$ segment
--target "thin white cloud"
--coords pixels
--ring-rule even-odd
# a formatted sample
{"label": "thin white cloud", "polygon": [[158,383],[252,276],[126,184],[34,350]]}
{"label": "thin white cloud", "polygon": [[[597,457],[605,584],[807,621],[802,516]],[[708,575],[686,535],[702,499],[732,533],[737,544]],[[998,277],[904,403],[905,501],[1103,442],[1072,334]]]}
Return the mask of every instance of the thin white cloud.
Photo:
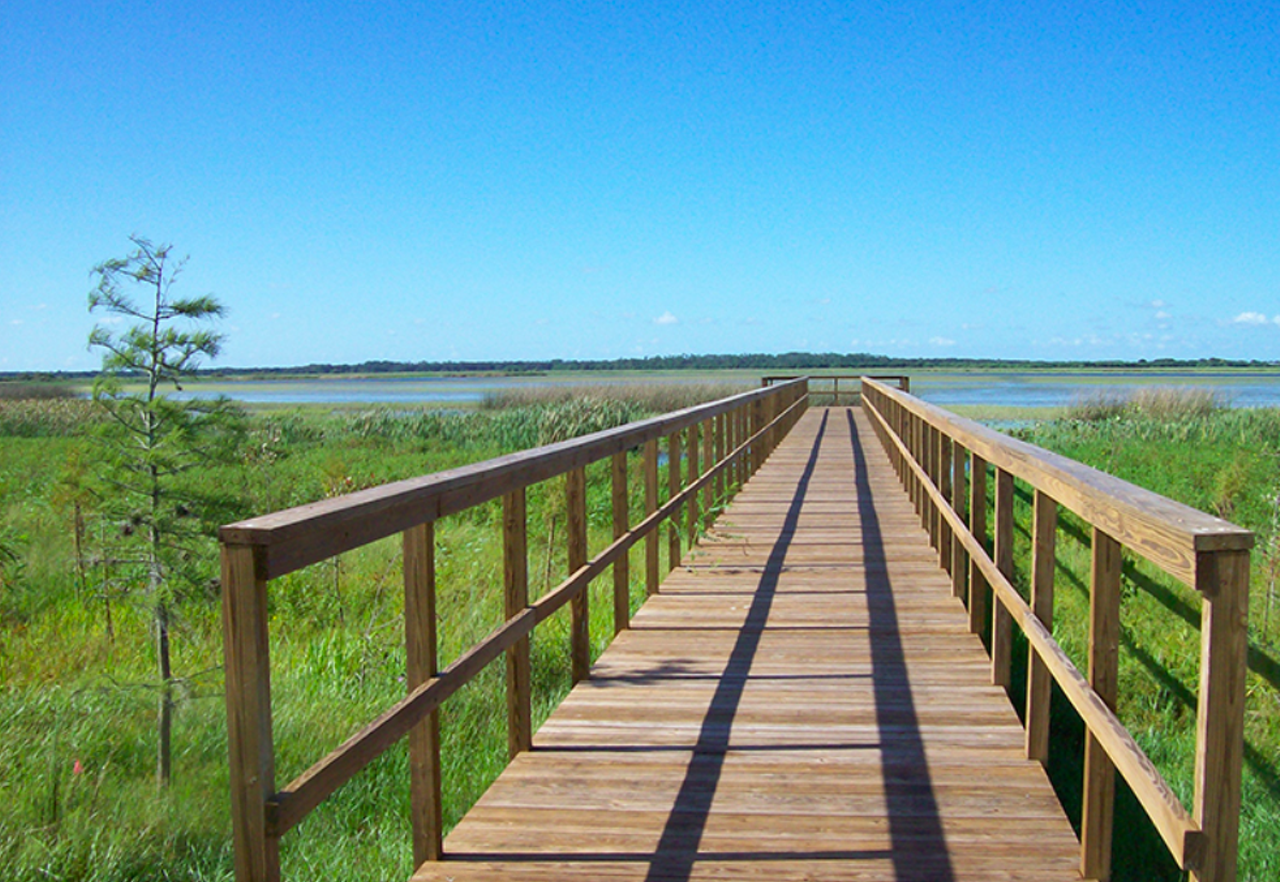
{"label": "thin white cloud", "polygon": [[953,339],[940,336],[933,336],[929,341],[932,345],[944,347],[954,346],[957,342]]}
{"label": "thin white cloud", "polygon": [[1167,306],[1166,302],[1160,299],[1150,301],[1149,306],[1153,308],[1158,310],[1163,309]]}
{"label": "thin white cloud", "polygon": [[21,319],[14,319],[9,323],[14,326],[20,326],[24,324],[24,321]]}
{"label": "thin white cloud", "polygon": [[669,311],[665,311],[663,314],[654,319],[654,323],[660,325],[673,325],[678,323],[679,319]]}
{"label": "thin white cloud", "polygon": [[1172,315],[1168,312],[1164,310],[1158,310],[1155,314],[1155,318],[1158,320],[1167,320],[1172,318]]}
{"label": "thin white cloud", "polygon": [[1250,311],[1240,313],[1231,322],[1237,324],[1258,325],[1263,325],[1268,323],[1267,317],[1262,313]]}

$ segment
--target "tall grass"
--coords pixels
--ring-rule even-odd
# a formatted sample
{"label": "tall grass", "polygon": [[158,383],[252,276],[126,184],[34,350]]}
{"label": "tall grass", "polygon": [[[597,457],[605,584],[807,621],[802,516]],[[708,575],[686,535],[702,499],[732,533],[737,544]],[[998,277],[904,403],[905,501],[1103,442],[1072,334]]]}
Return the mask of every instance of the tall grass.
{"label": "tall grass", "polygon": [[6,381],[0,383],[0,401],[11,400],[29,400],[70,399],[80,397],[76,390],[66,384],[22,381]]}
{"label": "tall grass", "polygon": [[665,413],[727,397],[750,389],[751,385],[744,382],[706,382],[684,383],[631,382],[611,384],[536,385],[513,387],[487,392],[481,402],[481,409],[494,410],[550,405],[560,405],[571,402],[611,402],[630,405],[651,413]]}
{"label": "tall grass", "polygon": [[1163,422],[1207,417],[1227,408],[1230,403],[1218,391],[1201,387],[1152,386],[1140,388],[1126,394],[1111,390],[1104,390],[1077,397],[1066,410],[1065,419],[1092,422],[1129,418],[1147,419]]}
{"label": "tall grass", "polygon": [[90,400],[62,397],[42,398],[0,398],[0,437],[62,437],[80,434],[86,426],[104,419],[103,415]]}
{"label": "tall grass", "polygon": [[[1262,881],[1280,878],[1280,605],[1276,601],[1276,574],[1280,572],[1280,409],[1225,409],[1220,400],[1198,395],[1163,393],[1134,397],[1120,416],[1038,423],[1013,434],[1255,531],[1259,538],[1253,554],[1249,631],[1249,669],[1246,704],[1244,799],[1241,821],[1241,879]],[[1140,558],[1126,555],[1123,580],[1119,716],[1187,805],[1191,805],[1200,645],[1200,599],[1193,588],[1183,585]],[[1064,515],[1060,537],[1054,634],[1082,670],[1088,653],[1089,530],[1072,515]],[[1118,848],[1117,859],[1125,864],[1115,878],[1179,878],[1151,833],[1145,839],[1133,833],[1147,824],[1129,796],[1124,793],[1127,852]],[[1055,751],[1055,782],[1068,804],[1078,799],[1080,730],[1062,701],[1054,713],[1064,746]],[[1019,490],[1018,583],[1025,589],[1030,562],[1030,491]]]}
{"label": "tall grass", "polygon": [[[104,590],[100,567],[82,584],[76,575],[73,508],[65,489],[88,453],[69,422],[50,427],[45,409],[34,430],[19,421],[0,424],[16,430],[0,437],[0,542],[5,548],[0,616],[0,858],[6,880],[230,879],[231,869],[220,619],[214,592],[189,591],[175,609],[174,665],[185,691],[176,716],[174,787],[160,795],[153,784],[153,660],[145,594]],[[246,514],[269,511],[612,426],[650,414],[637,401],[578,398],[468,413],[383,409],[353,413],[277,412],[255,418],[239,465],[203,472],[196,480],[240,495]],[[396,542],[382,541],[273,581],[269,599],[278,784],[286,783],[405,693],[401,559]],[[290,877],[319,873],[347,878],[404,878],[411,871],[407,759],[402,745],[371,765],[283,840],[282,861]],[[437,525],[437,583],[442,664],[451,660],[495,627],[502,617],[501,512],[494,502],[445,519]],[[506,764],[505,709],[500,666],[492,666],[442,708],[445,812],[450,825],[459,818]],[[535,597],[567,576],[562,478],[529,488],[530,593]],[[569,687],[567,610],[539,626],[532,641],[535,720],[544,719]],[[593,550],[611,541],[608,462],[588,467],[588,529]],[[610,584],[593,584],[592,653],[598,655],[612,635]],[[92,520],[92,500],[83,500],[90,520],[89,543],[120,526]],[[216,551],[211,538],[202,561],[206,587],[216,576]],[[643,584],[634,583],[633,608],[643,600]],[[631,573],[640,580],[644,569],[636,558]]]}

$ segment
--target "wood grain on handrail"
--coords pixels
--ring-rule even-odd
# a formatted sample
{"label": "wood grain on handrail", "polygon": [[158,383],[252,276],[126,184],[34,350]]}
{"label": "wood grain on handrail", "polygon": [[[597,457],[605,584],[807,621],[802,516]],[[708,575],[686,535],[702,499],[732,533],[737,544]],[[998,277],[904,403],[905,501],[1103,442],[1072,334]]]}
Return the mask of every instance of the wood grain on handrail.
{"label": "wood grain on handrail", "polygon": [[1032,485],[1185,583],[1195,585],[1196,553],[1221,550],[1247,550],[1254,545],[1253,533],[1228,522],[1039,447],[1005,436],[976,422],[955,415],[868,378],[867,385],[927,424],[941,429],[989,463]]}
{"label": "wood grain on handrail", "polygon": [[479,463],[393,483],[249,519],[222,527],[218,534],[225,545],[254,545],[263,548],[259,561],[262,579],[271,579],[422,523],[458,512],[522,488],[679,431],[710,416],[731,412],[778,392],[777,386],[749,391],[725,399],[532,450],[519,452]]}
{"label": "wood grain on handrail", "polygon": [[997,601],[1023,631],[1030,645],[1081,717],[1092,736],[1127,782],[1180,866],[1186,868],[1197,866],[1204,849],[1204,835],[1181,802],[1103,698],[1097,694],[1000,569],[927,477],[924,470],[890,429],[885,419],[874,406],[866,410],[877,421],[884,439],[898,448],[904,457],[906,467],[916,474],[924,491],[947,519],[991,587]]}
{"label": "wood grain on handrail", "polygon": [[[288,831],[340,786],[406,734],[415,725],[505,651],[517,648],[540,622],[583,594],[588,585],[612,564],[715,479],[718,473],[749,453],[752,443],[757,443],[774,423],[768,424],[626,533],[617,539],[536,602],[515,613],[436,676],[427,680],[268,800],[266,823],[269,834],[277,837]],[[523,490],[508,495],[513,524],[510,532],[521,533],[514,523],[523,521]],[[521,724],[527,717],[527,705],[521,705],[515,727],[520,735],[510,743],[512,754],[529,747]],[[774,420],[779,422],[806,403],[799,399]]]}

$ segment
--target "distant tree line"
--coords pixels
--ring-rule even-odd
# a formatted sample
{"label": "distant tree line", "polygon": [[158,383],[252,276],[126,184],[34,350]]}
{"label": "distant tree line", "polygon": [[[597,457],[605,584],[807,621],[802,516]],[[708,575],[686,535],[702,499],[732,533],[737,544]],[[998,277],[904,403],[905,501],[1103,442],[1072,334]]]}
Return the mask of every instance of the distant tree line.
{"label": "distant tree line", "polygon": [[[760,353],[657,356],[603,360],[548,359],[544,360],[406,361],[373,360],[355,364],[315,363],[301,366],[254,368],[205,368],[197,372],[202,376],[370,375],[396,373],[539,374],[560,371],[754,370],[778,372],[825,370],[873,370],[938,368],[960,370],[1019,369],[1123,369],[1268,368],[1280,365],[1275,361],[1212,358],[1184,359],[1163,358],[1148,360],[1054,361],[957,358],[901,358],[865,353],[822,353],[792,352],[777,354]],[[97,372],[0,372],[0,380],[32,382],[92,378]]]}

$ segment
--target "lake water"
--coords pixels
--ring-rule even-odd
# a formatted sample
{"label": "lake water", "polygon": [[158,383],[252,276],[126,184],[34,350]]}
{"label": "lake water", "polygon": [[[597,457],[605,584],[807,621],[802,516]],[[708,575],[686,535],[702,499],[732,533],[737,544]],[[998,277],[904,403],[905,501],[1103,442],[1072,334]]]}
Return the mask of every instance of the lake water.
{"label": "lake water", "polygon": [[[1210,388],[1234,407],[1280,407],[1280,373],[1274,372],[1083,371],[1079,372],[987,372],[921,373],[912,375],[912,393],[941,406],[976,405],[1031,407],[1057,407],[1071,404],[1074,400],[1096,394],[1121,396],[1144,387],[1163,386]],[[476,404],[489,392],[532,386],[606,385],[692,383],[727,381],[752,382],[749,374],[694,373],[687,376],[626,376],[576,375],[572,377],[460,377],[344,378],[220,381],[192,386],[182,397],[209,397],[221,393],[250,404]]]}

